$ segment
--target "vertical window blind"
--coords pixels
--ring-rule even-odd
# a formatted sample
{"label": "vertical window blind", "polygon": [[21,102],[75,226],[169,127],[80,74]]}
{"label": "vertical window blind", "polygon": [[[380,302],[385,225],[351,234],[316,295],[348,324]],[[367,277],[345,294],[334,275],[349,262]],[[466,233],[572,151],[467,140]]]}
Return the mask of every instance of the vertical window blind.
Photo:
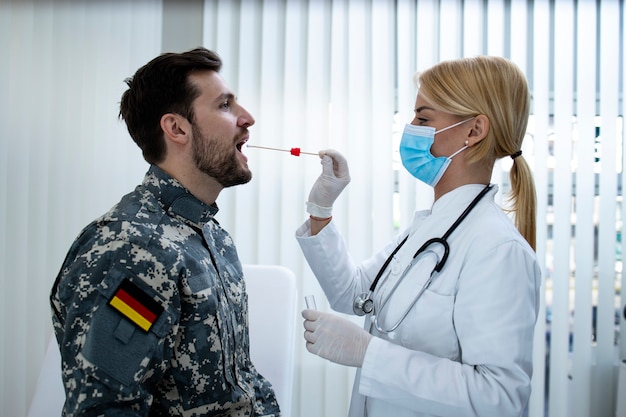
{"label": "vertical window blind", "polygon": [[[432,191],[399,168],[397,145],[403,125],[411,120],[415,93],[412,74],[439,61],[478,54],[503,55],[513,60],[527,73],[534,101],[524,153],[533,168],[538,192],[538,256],[545,269],[542,304],[535,339],[535,367],[531,415],[608,415],[614,411],[616,395],[614,372],[619,359],[617,310],[621,304],[621,228],[623,16],[623,2],[422,0],[297,2],[277,1],[226,3],[206,0],[205,45],[235,55],[231,79],[241,77],[248,68],[258,68],[259,89],[239,84],[238,91],[258,106],[259,122],[255,141],[287,147],[302,143],[315,150],[334,146],[349,158],[353,181],[336,205],[335,219],[343,231],[355,259],[363,259],[411,220],[413,211],[431,206]],[[258,190],[274,189],[286,201],[275,215],[277,225],[265,229],[272,220],[259,204],[257,218],[242,225],[240,214],[234,214],[230,227],[243,235],[269,239],[284,227],[286,232],[279,240],[289,247],[263,255],[258,249],[243,255],[257,262],[276,261],[297,271],[302,291],[322,294],[294,245],[291,234],[304,215],[301,204],[320,167],[303,160],[282,161],[278,155],[256,154]],[[353,372],[318,360],[301,348],[299,359],[299,416],[332,415],[347,406],[345,395],[349,391]],[[501,186],[500,202],[505,206],[511,162],[503,159],[491,180]],[[235,190],[232,199],[249,198],[249,189]],[[277,172],[282,163],[289,164],[292,175]],[[259,35],[250,38],[251,26]],[[295,181],[284,184],[285,175]]]}
{"label": "vertical window blind", "polygon": [[[205,0],[201,44],[218,52],[224,60],[223,76],[256,119],[249,144],[316,152],[330,147],[341,151],[349,160],[352,182],[335,204],[334,215],[356,262],[372,254],[409,223],[414,211],[432,205],[432,190],[402,170],[397,150],[401,130],[412,119],[415,96],[414,73],[442,60],[479,54],[502,55],[515,61],[526,74],[532,91],[532,112],[523,154],[534,170],[538,205],[537,255],[544,268],[541,309],[535,333],[533,389],[530,416],[567,416],[614,415],[617,396],[616,366],[626,355],[626,336],[619,313],[626,300],[622,292],[623,147],[624,1],[526,0]],[[66,251],[81,228],[112,205],[142,179],[146,165],[117,115],[125,78],[161,51],[162,1],[151,0],[141,2],[0,0],[0,125],[6,127],[0,141],[0,401],[1,415],[25,415],[51,329],[48,293]],[[297,273],[299,294],[316,294],[318,308],[330,310],[323,294],[300,253],[293,232],[306,218],[304,202],[321,169],[318,157],[245,148],[254,177],[250,184],[223,190],[218,200],[220,221],[233,236],[243,263],[282,264]],[[335,365],[307,353],[299,331],[293,416],[309,417],[346,415],[355,370]],[[500,162],[491,180],[500,186],[499,202],[505,206],[510,161]]]}

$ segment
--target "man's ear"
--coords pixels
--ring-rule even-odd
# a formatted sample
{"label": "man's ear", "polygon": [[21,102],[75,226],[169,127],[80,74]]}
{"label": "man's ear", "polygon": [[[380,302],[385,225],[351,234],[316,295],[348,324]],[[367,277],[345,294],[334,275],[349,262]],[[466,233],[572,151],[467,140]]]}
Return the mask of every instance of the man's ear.
{"label": "man's ear", "polygon": [[178,114],[172,113],[166,113],[161,117],[160,122],[161,129],[163,130],[165,138],[183,146],[189,141],[191,133],[191,126],[187,119]]}
{"label": "man's ear", "polygon": [[471,129],[468,138],[468,146],[472,146],[476,144],[482,140],[486,137],[489,131],[490,125],[488,117],[485,115],[481,114],[477,115],[471,123]]}

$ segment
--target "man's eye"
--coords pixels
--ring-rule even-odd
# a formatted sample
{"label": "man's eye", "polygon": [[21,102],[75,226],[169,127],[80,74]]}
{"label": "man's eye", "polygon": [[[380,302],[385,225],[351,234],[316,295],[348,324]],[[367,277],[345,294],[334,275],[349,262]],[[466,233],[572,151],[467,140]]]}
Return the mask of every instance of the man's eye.
{"label": "man's eye", "polygon": [[224,102],[220,105],[220,108],[226,109],[230,108],[230,103],[228,100]]}

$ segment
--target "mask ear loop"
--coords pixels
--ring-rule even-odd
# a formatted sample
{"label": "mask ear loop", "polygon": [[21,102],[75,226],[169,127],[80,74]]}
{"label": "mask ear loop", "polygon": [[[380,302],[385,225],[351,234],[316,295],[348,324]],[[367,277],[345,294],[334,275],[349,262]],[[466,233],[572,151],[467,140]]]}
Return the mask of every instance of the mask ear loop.
{"label": "mask ear loop", "polygon": [[450,129],[460,125],[469,121],[475,118],[477,116],[473,116],[467,119],[456,123],[439,130],[434,133],[435,135],[442,132]]}
{"label": "mask ear loop", "polygon": [[455,156],[469,147],[467,144],[460,149],[448,157],[448,159],[452,159]]}
{"label": "mask ear loop", "polygon": [[[475,116],[473,116],[465,120],[461,121],[449,126],[437,131],[435,131],[435,135],[449,129],[453,128],[469,121],[475,118]],[[458,154],[469,147],[469,144],[467,140],[465,142],[465,146],[458,150],[448,157],[448,159],[451,159]]]}

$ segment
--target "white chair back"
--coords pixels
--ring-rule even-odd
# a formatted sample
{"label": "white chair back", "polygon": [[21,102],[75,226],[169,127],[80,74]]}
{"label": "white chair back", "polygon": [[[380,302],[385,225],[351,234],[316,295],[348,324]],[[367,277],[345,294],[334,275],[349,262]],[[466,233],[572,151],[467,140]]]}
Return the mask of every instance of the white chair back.
{"label": "white chair back", "polygon": [[28,417],[61,417],[65,396],[61,375],[61,359],[59,349],[54,335],[52,335],[49,341],[45,355],[44,360],[37,382],[34,395],[28,413]]}
{"label": "white chair back", "polygon": [[294,374],[294,362],[297,318],[297,295],[296,280],[292,271],[282,266],[270,265],[244,265],[243,269],[246,282],[249,301],[249,317],[251,358],[258,371],[272,383],[280,406],[282,417],[291,417]]}

